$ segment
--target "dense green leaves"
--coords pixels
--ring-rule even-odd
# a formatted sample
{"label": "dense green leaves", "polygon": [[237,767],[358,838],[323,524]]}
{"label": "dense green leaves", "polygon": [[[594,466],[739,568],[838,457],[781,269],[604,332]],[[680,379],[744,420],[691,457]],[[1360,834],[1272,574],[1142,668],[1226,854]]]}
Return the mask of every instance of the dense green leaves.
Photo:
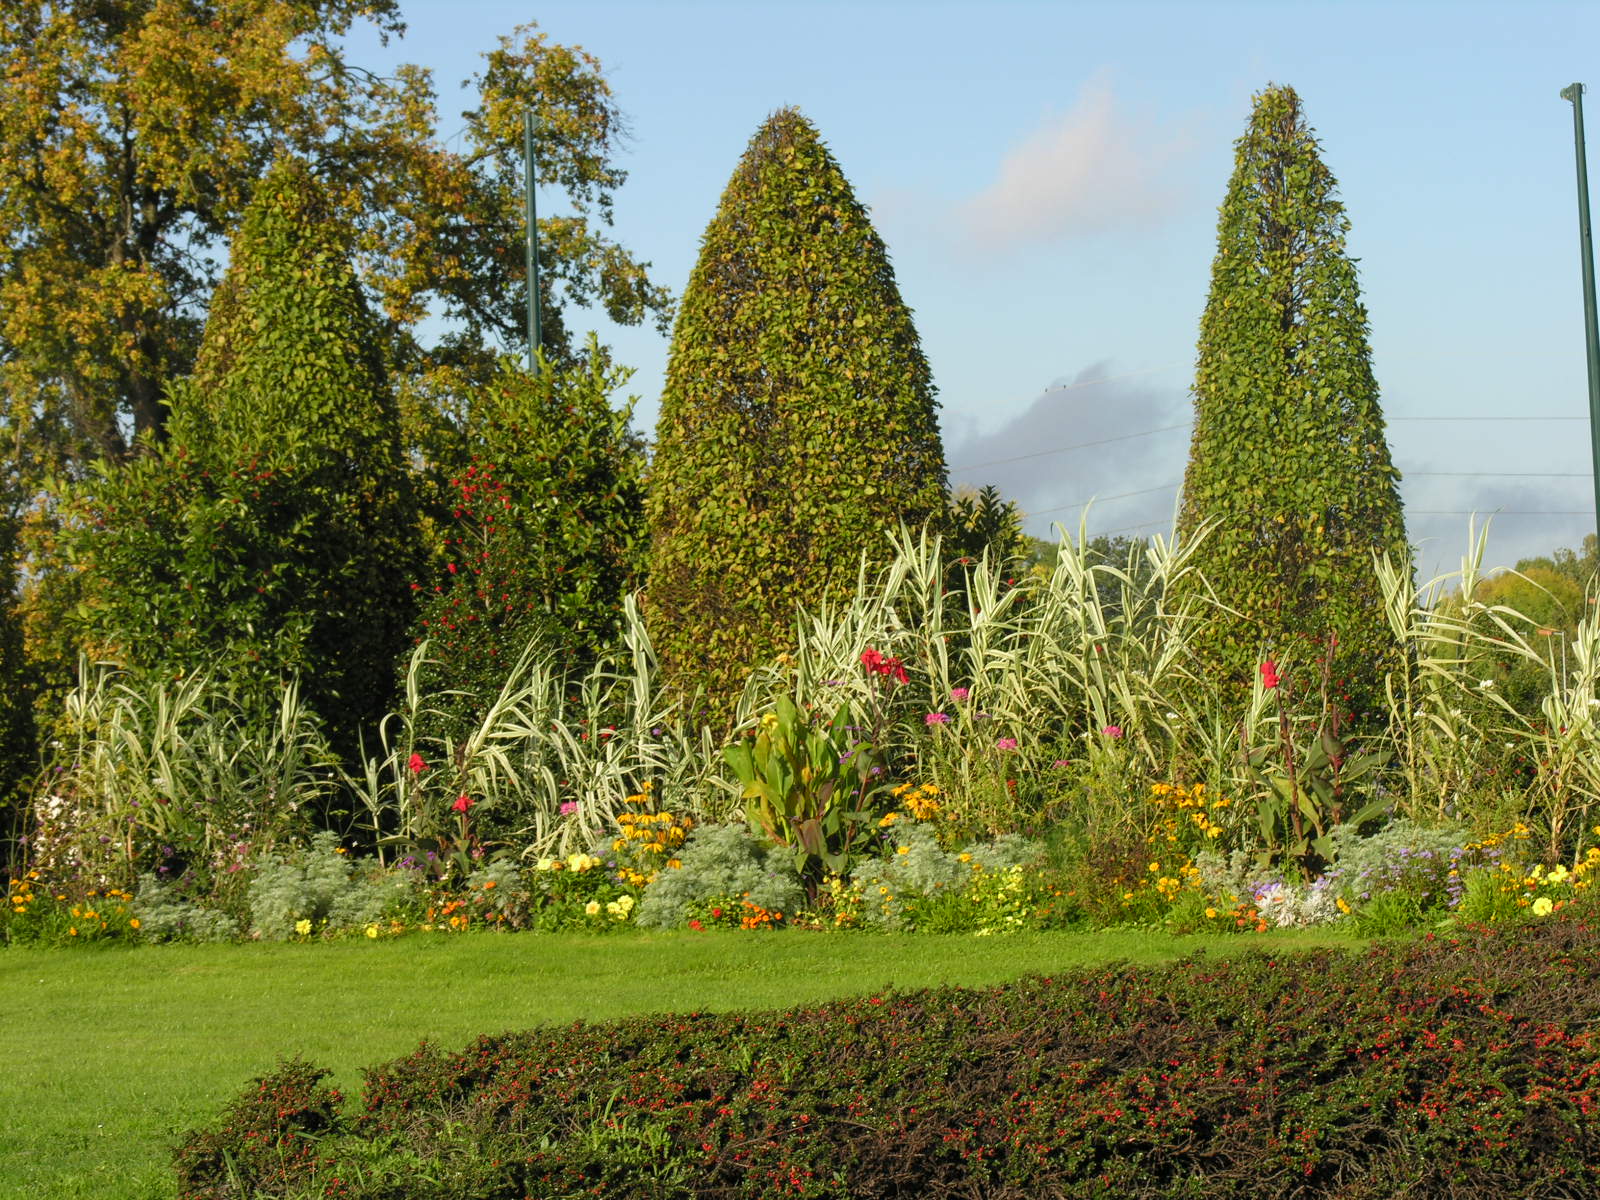
{"label": "dense green leaves", "polygon": [[707,231],[679,314],[662,402],[648,508],[653,545],[647,611],[664,670],[686,694],[705,684],[714,710],[724,708],[750,665],[770,655],[788,639],[795,606],[840,598],[855,584],[861,552],[887,556],[883,530],[904,520],[915,527],[943,513],[945,473],[929,370],[881,240],[814,128],[795,109],[784,109],[763,124],[735,170]]}
{"label": "dense green leaves", "polygon": [[1179,528],[1188,537],[1209,521],[1216,524],[1196,553],[1195,566],[1237,616],[1212,623],[1200,636],[1201,654],[1222,675],[1242,681],[1263,657],[1305,662],[1336,636],[1334,680],[1346,683],[1351,706],[1361,712],[1371,700],[1381,668],[1396,653],[1385,623],[1371,563],[1374,552],[1408,562],[1403,518],[1370,363],[1367,314],[1360,300],[1354,262],[1345,250],[1348,220],[1292,88],[1270,87],[1255,98],[1249,128],[1236,144],[1236,164],[1220,214],[1217,253],[1201,328],[1195,394],[1196,419]]}
{"label": "dense green leaves", "polygon": [[132,665],[181,673],[215,663],[224,676],[272,705],[278,681],[300,672],[310,704],[326,720],[337,747],[349,752],[362,725],[384,712],[409,621],[415,520],[408,479],[400,461],[396,408],[375,349],[375,328],[320,190],[302,166],[290,160],[265,180],[234,242],[222,299],[213,310],[195,377],[172,391],[171,441],[159,451],[121,466],[107,464],[82,492],[67,543],[87,594],[79,614],[92,645]]}
{"label": "dense green leaves", "polygon": [[474,393],[452,443],[456,462],[448,483],[449,510],[441,516],[445,553],[425,586],[416,640],[428,638],[430,650],[419,681],[454,736],[493,700],[525,646],[536,639],[558,668],[581,673],[618,639],[625,595],[639,583],[644,553],[643,454],[629,432],[629,409],[613,410],[607,397],[627,379],[592,343],[584,366],[562,368],[546,363],[537,375],[507,365],[487,386]]}

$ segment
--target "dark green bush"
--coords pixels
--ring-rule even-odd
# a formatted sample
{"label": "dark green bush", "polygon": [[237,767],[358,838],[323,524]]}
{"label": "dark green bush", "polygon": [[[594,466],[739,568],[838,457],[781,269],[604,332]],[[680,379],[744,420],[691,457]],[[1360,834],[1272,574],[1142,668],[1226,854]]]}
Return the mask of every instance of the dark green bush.
{"label": "dark green bush", "polygon": [[180,1193],[189,1200],[234,1200],[260,1192],[293,1188],[304,1174],[316,1170],[319,1140],[340,1125],[341,1093],[322,1082],[330,1072],[296,1059],[281,1063],[275,1071],[260,1078],[228,1107],[219,1130],[191,1135],[174,1154]]}
{"label": "dark green bush", "polygon": [[[1600,938],[1587,922],[1560,920],[1376,947],[1363,954],[1195,956],[1163,969],[1118,966],[982,990],[946,989],[865,997],[782,1013],[674,1015],[485,1037],[458,1054],[431,1047],[367,1072],[363,1110],[322,1147],[332,1174],[359,1158],[366,1183],[343,1194],[392,1197],[435,1196],[416,1176],[450,1177],[470,1196],[885,1197],[889,1196],[1112,1197],[1583,1197],[1600,1189],[1600,978],[1593,969]],[[232,1118],[206,1145],[242,1140],[251,1127]],[[250,1181],[265,1195],[284,1194],[265,1176]]]}
{"label": "dark green bush", "polygon": [[308,167],[285,159],[261,183],[230,248],[230,268],[212,303],[194,375],[169,389],[169,440],[126,464],[102,464],[97,476],[76,489],[62,544],[85,589],[75,617],[90,653],[173,676],[207,669],[240,692],[256,692],[263,711],[273,711],[283,680],[298,675],[336,750],[348,756],[393,699],[394,668],[411,620],[417,518],[400,452],[397,407],[379,354],[380,324],[366,307],[348,257],[350,240]]}
{"label": "dark green bush", "polygon": [[535,375],[509,365],[474,395],[446,451],[455,459],[439,520],[444,552],[431,578],[415,586],[421,601],[414,641],[429,640],[429,654],[418,681],[432,708],[423,734],[461,737],[495,698],[529,641],[538,641],[558,669],[581,674],[619,639],[625,596],[642,581],[644,563],[643,452],[629,432],[629,409],[613,410],[608,397],[627,379],[592,341],[585,362],[573,367],[545,367]]}

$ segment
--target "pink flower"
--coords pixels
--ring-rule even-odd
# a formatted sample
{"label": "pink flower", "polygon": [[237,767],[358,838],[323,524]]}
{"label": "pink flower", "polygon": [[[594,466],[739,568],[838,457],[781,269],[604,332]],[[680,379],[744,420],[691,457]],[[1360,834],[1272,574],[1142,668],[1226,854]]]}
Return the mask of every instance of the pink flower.
{"label": "pink flower", "polygon": [[453,810],[462,814],[466,814],[475,803],[467,794],[461,794],[457,799],[452,806]]}
{"label": "pink flower", "polygon": [[413,752],[408,761],[408,769],[414,775],[420,774],[427,769],[427,765],[420,753]]}
{"label": "pink flower", "polygon": [[1102,733],[1106,736],[1115,739],[1123,736],[1123,731],[1121,727],[1115,724],[1103,726]]}
{"label": "pink flower", "polygon": [[998,750],[1008,751],[1018,749],[1019,744],[1016,738],[999,738],[995,744]]}
{"label": "pink flower", "polygon": [[925,724],[931,726],[949,723],[950,719],[948,714],[941,712],[931,712],[925,715]]}
{"label": "pink flower", "polygon": [[970,694],[970,690],[965,687],[956,687],[951,689],[950,695],[952,699],[958,702],[962,702],[967,700]]}
{"label": "pink flower", "polygon": [[577,812],[579,808],[579,804],[575,801],[567,801],[560,805],[560,813],[564,816],[570,815]]}
{"label": "pink flower", "polygon": [[1052,765],[1057,768],[1063,768],[1070,765],[1070,760],[1066,759],[1055,759]]}

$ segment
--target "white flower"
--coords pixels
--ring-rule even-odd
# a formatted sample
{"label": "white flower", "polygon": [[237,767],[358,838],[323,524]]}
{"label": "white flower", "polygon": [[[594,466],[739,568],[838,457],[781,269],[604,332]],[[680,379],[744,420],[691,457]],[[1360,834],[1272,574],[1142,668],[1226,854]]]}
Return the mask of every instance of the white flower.
{"label": "white flower", "polygon": [[1165,715],[1168,720],[1175,721],[1179,719],[1179,714],[1173,711],[1168,711]]}
{"label": "white flower", "polygon": [[1494,688],[1494,680],[1491,678],[1487,678],[1480,681],[1478,685],[1479,690],[1486,690]]}

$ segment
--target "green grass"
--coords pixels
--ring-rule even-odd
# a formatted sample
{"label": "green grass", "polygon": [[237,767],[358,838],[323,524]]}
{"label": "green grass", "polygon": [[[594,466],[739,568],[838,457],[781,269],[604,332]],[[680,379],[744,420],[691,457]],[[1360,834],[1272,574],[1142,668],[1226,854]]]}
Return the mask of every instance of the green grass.
{"label": "green grass", "polygon": [[601,1020],[654,1011],[784,1007],[893,986],[978,985],[1116,960],[1164,962],[1203,946],[1228,952],[1263,946],[1351,945],[1348,936],[1279,934],[1234,938],[1173,938],[1161,933],[1115,932],[975,937],[707,933],[621,936],[480,936],[329,944],[0,950],[0,993],[7,998],[0,1047],[0,1198],[172,1197],[167,1150],[184,1130],[213,1120],[223,1104],[282,1057],[297,1054],[333,1070],[336,1084],[354,1096],[362,1067],[404,1054],[424,1037],[457,1048],[479,1034],[576,1019]]}

